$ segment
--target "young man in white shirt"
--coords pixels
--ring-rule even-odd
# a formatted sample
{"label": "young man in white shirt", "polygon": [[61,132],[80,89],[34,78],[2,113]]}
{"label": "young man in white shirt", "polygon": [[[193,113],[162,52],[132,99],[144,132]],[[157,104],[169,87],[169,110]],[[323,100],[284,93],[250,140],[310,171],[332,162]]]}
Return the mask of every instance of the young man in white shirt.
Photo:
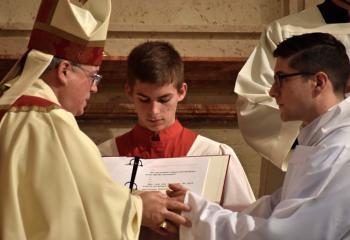
{"label": "young man in white shirt", "polygon": [[182,227],[179,235],[187,239],[311,239],[344,239],[350,237],[350,211],[348,207],[350,196],[348,174],[350,170],[350,98],[344,99],[344,89],[350,74],[349,62],[344,45],[332,35],[324,33],[310,33],[292,37],[279,44],[274,52],[276,59],[274,82],[269,92],[279,106],[281,121],[302,121],[302,126],[298,139],[299,143],[292,154],[286,176],[282,188],[271,195],[262,197],[241,213],[228,211],[190,192],[178,185],[170,186],[174,191],[167,194],[182,201],[185,195],[185,200],[192,208],[191,213],[183,213],[194,223],[191,228]]}

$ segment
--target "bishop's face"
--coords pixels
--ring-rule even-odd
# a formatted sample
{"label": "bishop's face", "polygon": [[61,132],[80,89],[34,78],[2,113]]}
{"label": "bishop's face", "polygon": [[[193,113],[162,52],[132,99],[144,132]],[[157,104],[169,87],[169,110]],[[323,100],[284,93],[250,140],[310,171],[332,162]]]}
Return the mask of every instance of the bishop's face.
{"label": "bishop's face", "polygon": [[126,92],[135,106],[138,118],[138,123],[143,127],[149,130],[154,132],[158,132],[170,126],[175,122],[176,116],[176,111],[178,102],[182,101],[186,94],[187,86],[184,82],[179,92],[172,83],[166,84],[161,86],[153,84],[143,83],[139,81],[136,81],[133,90],[126,86]]}
{"label": "bishop's face", "polygon": [[73,114],[73,115],[78,116],[82,115],[89,99],[90,99],[91,94],[96,93],[98,90],[97,86],[94,82],[93,79],[99,70],[99,66],[94,66],[84,65],[74,66],[70,63],[67,63],[64,72],[65,72],[64,77],[66,79],[64,88],[63,88],[58,97],[61,105],[64,106],[62,107]]}

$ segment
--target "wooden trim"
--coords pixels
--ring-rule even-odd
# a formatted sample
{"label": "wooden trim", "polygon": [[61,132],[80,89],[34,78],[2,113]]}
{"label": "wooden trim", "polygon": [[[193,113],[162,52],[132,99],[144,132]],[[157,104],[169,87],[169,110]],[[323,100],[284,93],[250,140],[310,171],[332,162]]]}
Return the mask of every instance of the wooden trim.
{"label": "wooden trim", "polygon": [[[183,58],[185,66],[185,79],[189,86],[189,93],[184,101],[179,103],[178,108],[177,115],[180,119],[217,120],[225,120],[236,121],[236,115],[235,102],[236,96],[233,91],[236,77],[239,71],[244,64],[246,60],[245,58],[231,57],[197,57],[187,56]],[[80,120],[108,120],[128,118],[136,118],[135,108],[124,95],[123,86],[126,76],[126,62],[127,58],[124,56],[105,56],[101,68],[101,72],[104,76],[102,84],[99,88],[99,94],[93,95],[87,107],[84,115],[78,118]],[[19,56],[9,55],[0,55],[0,78],[6,73],[17,60]]]}
{"label": "wooden trim", "polygon": [[[236,113],[234,104],[208,104],[196,103],[194,104],[179,104],[177,111],[177,116],[183,119],[191,119],[204,118],[211,119],[232,120],[236,120]],[[84,115],[79,119],[117,119],[122,117],[129,118],[136,117],[135,109],[133,104],[129,103],[103,104],[99,103],[90,103],[87,107]]]}
{"label": "wooden trim", "polygon": [[[185,56],[182,58],[184,62],[245,62],[247,58],[243,57],[203,57],[189,56]],[[103,60],[106,61],[125,61],[127,60],[127,56],[109,56],[107,52],[107,55],[104,55]],[[8,54],[0,54],[0,60],[10,61],[13,60],[18,60],[21,56],[22,55]]]}

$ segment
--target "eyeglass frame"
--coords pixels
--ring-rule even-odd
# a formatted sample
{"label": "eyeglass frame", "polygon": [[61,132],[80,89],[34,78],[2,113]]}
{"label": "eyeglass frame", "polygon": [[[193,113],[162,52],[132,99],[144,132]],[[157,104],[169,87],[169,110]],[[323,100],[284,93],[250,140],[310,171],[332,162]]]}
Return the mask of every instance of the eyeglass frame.
{"label": "eyeglass frame", "polygon": [[317,73],[311,72],[302,72],[286,73],[282,73],[278,72],[280,73],[275,73],[274,76],[274,80],[276,85],[280,88],[282,86],[282,82],[286,80],[287,78],[300,75],[313,75]]}
{"label": "eyeglass frame", "polygon": [[85,74],[90,80],[90,85],[93,86],[98,86],[101,81],[103,77],[101,74],[95,73],[91,75],[91,72],[88,70],[82,67],[80,64],[74,63],[71,62],[72,66],[75,67],[79,68],[79,69],[83,70],[84,73],[88,73],[90,75]]}

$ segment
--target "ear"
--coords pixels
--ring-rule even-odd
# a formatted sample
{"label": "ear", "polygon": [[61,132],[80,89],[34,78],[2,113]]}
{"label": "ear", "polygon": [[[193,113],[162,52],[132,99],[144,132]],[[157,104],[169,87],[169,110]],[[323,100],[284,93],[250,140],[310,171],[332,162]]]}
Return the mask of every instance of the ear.
{"label": "ear", "polygon": [[186,83],[183,83],[179,91],[178,90],[179,97],[178,101],[182,101],[185,97],[187,93],[187,88],[188,88]]}
{"label": "ear", "polygon": [[130,100],[132,101],[132,90],[130,86],[126,83],[124,85],[124,91],[126,95],[129,99]]}
{"label": "ear", "polygon": [[68,79],[67,75],[71,73],[68,72],[69,67],[71,67],[71,66],[70,62],[66,60],[63,60],[58,64],[57,69],[57,73],[59,84],[66,85],[68,84]]}
{"label": "ear", "polygon": [[315,74],[314,85],[314,90],[315,94],[318,94],[323,91],[323,90],[326,86],[329,80],[328,75],[326,73],[322,72],[319,72]]}

